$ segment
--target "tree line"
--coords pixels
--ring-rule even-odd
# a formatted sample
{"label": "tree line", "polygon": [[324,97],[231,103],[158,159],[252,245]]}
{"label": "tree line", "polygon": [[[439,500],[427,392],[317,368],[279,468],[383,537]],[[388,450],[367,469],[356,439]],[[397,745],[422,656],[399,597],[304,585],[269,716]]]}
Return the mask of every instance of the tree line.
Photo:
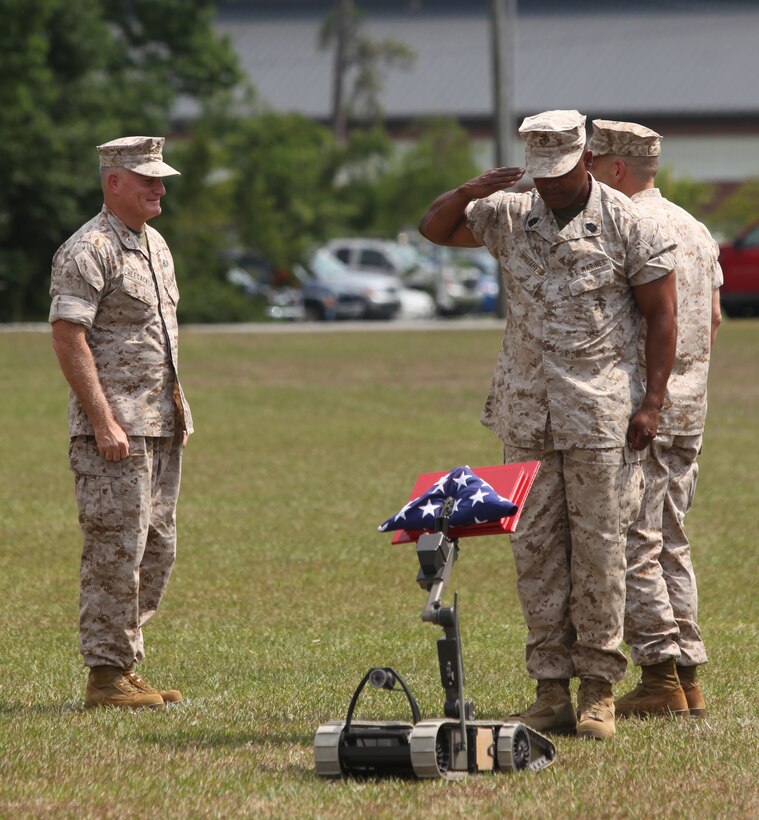
{"label": "tree line", "polygon": [[[416,126],[417,147],[398,157],[377,113],[344,139],[331,128],[296,115],[279,115],[267,109],[247,84],[232,48],[213,30],[214,2],[194,0],[192,14],[172,0],[0,0],[0,71],[4,79],[0,91],[0,321],[41,320],[47,316],[50,263],[55,249],[102,206],[95,146],[118,136],[137,134],[168,135],[165,156],[183,175],[168,179],[163,214],[155,223],[171,245],[183,294],[181,306],[184,320],[250,318],[251,305],[223,279],[225,249],[254,248],[285,271],[303,259],[309,248],[338,233],[357,232],[391,235],[402,227],[415,224],[423,206],[448,179],[453,183],[476,170],[466,134],[452,122],[429,122]],[[177,134],[171,118],[179,99],[194,103],[198,115]],[[370,59],[382,58],[382,49],[375,49]],[[365,63],[360,82],[367,83],[367,67]]]}

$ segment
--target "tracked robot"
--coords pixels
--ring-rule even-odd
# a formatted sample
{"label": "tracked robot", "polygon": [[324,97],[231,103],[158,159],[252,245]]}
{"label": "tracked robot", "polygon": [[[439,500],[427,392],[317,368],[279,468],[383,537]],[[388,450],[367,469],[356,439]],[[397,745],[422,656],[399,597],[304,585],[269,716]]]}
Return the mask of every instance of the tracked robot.
{"label": "tracked robot", "polygon": [[[441,626],[445,635],[437,641],[440,678],[445,693],[444,718],[422,719],[417,702],[400,674],[390,667],[375,667],[368,670],[354,692],[345,719],[329,721],[319,726],[313,742],[317,775],[330,778],[393,776],[455,779],[474,774],[541,770],[555,761],[555,747],[550,740],[517,720],[476,720],[474,704],[464,697],[464,671],[458,615],[458,596],[454,595],[453,607],[443,606],[442,599],[459,551],[458,539],[449,537],[450,516],[455,504],[454,497],[447,497],[435,519],[435,531],[419,535],[415,547],[420,567],[416,581],[429,594],[421,617],[424,622]],[[410,706],[411,722],[354,720],[354,713],[361,694],[367,684],[379,690],[402,690]]]}

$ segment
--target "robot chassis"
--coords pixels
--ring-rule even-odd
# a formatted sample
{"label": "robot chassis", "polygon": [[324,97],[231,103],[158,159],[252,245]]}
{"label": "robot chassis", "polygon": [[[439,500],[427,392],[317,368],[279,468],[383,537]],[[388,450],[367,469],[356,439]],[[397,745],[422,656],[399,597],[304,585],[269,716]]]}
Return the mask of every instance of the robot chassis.
{"label": "robot chassis", "polygon": [[[538,771],[555,761],[555,745],[547,738],[515,719],[501,721],[475,720],[474,703],[464,699],[464,674],[456,593],[453,607],[442,606],[441,601],[459,551],[458,541],[448,538],[448,520],[454,499],[448,498],[436,520],[435,532],[420,535],[416,547],[420,568],[416,582],[429,593],[421,616],[422,621],[442,626],[445,635],[437,643],[441,683],[445,691],[444,719],[422,719],[417,702],[402,677],[392,667],[374,667],[367,672],[353,694],[345,720],[333,720],[320,725],[315,735],[314,754],[317,774],[324,777],[345,777],[390,776],[456,779],[483,772]],[[378,689],[392,690],[400,686],[411,709],[412,723],[396,721],[356,721],[353,716],[360,695],[367,683]]]}

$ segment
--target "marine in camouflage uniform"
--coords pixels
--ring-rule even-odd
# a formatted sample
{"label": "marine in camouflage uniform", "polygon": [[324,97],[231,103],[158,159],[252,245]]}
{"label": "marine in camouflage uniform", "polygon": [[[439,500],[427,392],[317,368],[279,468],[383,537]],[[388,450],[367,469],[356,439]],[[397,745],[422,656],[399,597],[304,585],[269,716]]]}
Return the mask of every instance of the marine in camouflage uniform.
{"label": "marine in camouflage uniform", "polygon": [[[707,380],[711,348],[720,319],[719,290],[723,280],[718,260],[719,248],[704,225],[663,197],[654,184],[660,153],[661,135],[636,123],[595,120],[590,148],[593,152],[593,170],[600,179],[631,197],[639,211],[656,220],[663,232],[677,243],[675,255],[678,298],[678,324],[677,351],[659,421],[659,429],[644,465],[646,488],[641,512],[628,533],[627,551],[625,641],[630,645],[633,662],[643,668],[642,685],[616,703],[619,714],[680,713],[705,714],[703,695],[695,680],[696,668],[708,660],[697,621],[698,602],[696,580],[683,521],[692,504],[698,473],[697,455],[701,449],[707,405]],[[640,359],[645,363],[645,351],[641,344]]]}
{"label": "marine in camouflage uniform", "polygon": [[163,138],[133,137],[114,141],[98,147],[105,198],[105,207],[62,245],[53,258],[50,315],[55,350],[72,388],[69,401],[70,465],[75,477],[75,492],[84,540],[80,580],[80,649],[90,673],[86,698],[88,705],[159,706],[182,699],[177,690],[153,691],[133,669],[145,656],[142,631],[159,606],[173,568],[176,551],[176,513],[183,446],[193,429],[191,413],[178,379],[178,331],[176,308],[179,297],[171,253],[161,235],[144,221],[160,212],[160,197],[165,191],[160,177],[179,173],[162,161]]}
{"label": "marine in camouflage uniform", "polygon": [[[654,221],[641,215],[626,198],[592,180],[585,169],[585,118],[574,111],[558,111],[527,118],[519,130],[526,142],[527,169],[538,188],[526,193],[505,193],[522,175],[523,169],[495,169],[438,198],[423,219],[420,230],[432,241],[453,245],[484,245],[500,261],[506,295],[507,312],[504,338],[482,419],[502,440],[506,462],[538,460],[542,463],[523,510],[518,532],[511,537],[520,600],[528,628],[526,655],[528,672],[538,681],[538,699],[520,718],[538,730],[573,730],[576,722],[569,694],[569,678],[581,677],[577,732],[586,737],[605,738],[615,734],[611,685],[623,677],[627,663],[620,647],[623,632],[626,530],[638,511],[643,490],[641,461],[654,432],[674,349],[674,294],[672,244],[661,237]],[[645,390],[638,368],[637,343],[642,313],[650,318],[655,349],[653,383]]]}

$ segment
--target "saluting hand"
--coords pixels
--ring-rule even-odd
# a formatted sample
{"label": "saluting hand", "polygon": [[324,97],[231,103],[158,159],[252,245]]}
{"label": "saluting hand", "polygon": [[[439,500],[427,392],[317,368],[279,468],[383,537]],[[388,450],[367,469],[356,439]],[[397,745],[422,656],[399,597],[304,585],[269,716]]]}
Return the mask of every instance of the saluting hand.
{"label": "saluting hand", "polygon": [[455,247],[476,247],[481,244],[473,235],[466,223],[465,211],[468,205],[472,200],[484,198],[500,190],[512,187],[525,173],[525,168],[509,168],[502,167],[491,169],[452,190],[440,195],[431,205],[420,221],[419,230],[424,237],[437,244]]}
{"label": "saluting hand", "polygon": [[509,188],[516,184],[523,176],[526,168],[500,167],[491,169],[465,183],[459,188],[471,199],[484,198],[497,191]]}

